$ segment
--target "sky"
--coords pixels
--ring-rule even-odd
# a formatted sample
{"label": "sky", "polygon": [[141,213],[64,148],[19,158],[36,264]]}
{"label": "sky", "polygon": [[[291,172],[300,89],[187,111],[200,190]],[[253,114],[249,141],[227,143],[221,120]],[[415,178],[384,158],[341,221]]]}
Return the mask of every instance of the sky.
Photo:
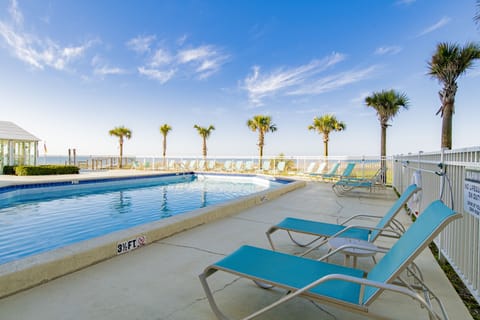
{"label": "sky", "polygon": [[[406,94],[409,99],[409,108],[401,110],[387,131],[387,155],[440,150],[441,118],[435,114],[441,104],[437,94],[442,86],[428,75],[428,63],[440,42],[463,44],[480,41],[480,26],[473,21],[477,8],[475,0],[411,0],[261,1],[178,1],[10,0],[0,0],[0,120],[12,121],[36,136],[46,144],[49,155],[66,155],[69,148],[75,148],[79,155],[118,155],[118,139],[107,134],[111,128],[124,125],[132,131],[132,138],[124,143],[124,154],[140,156],[161,156],[163,140],[158,127],[166,123],[174,129],[168,134],[167,156],[201,156],[202,140],[193,126],[216,126],[207,142],[209,156],[252,156],[258,154],[258,134],[249,130],[246,121],[257,114],[270,115],[278,131],[266,134],[264,154],[269,155],[314,156],[323,154],[322,136],[307,129],[315,117],[330,113],[346,124],[346,130],[330,134],[329,155],[380,155],[380,126],[375,110],[366,106],[363,100],[374,92],[393,89]],[[480,101],[480,66],[479,62],[459,79],[453,127],[453,149],[479,146]]]}

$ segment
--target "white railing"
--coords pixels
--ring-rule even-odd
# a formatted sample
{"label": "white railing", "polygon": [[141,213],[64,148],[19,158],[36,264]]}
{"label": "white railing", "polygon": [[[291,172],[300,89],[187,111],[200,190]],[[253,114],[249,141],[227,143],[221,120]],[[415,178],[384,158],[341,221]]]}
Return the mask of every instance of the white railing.
{"label": "white railing", "polygon": [[[197,170],[216,171],[249,172],[272,174],[304,175],[310,173],[307,171],[313,168],[314,173],[318,168],[320,163],[327,162],[328,164],[324,169],[325,171],[338,161],[341,164],[337,172],[341,173],[342,171],[349,162],[355,162],[356,166],[353,172],[353,176],[362,177],[369,177],[380,167],[380,157],[376,156],[333,156],[326,158],[322,156],[291,156],[279,155],[277,156],[264,156],[261,160],[256,156],[210,156],[205,159],[198,157],[170,156],[165,158],[154,156],[137,156],[136,161],[132,162],[133,168],[144,170],[150,170],[189,171]],[[392,163],[390,158],[388,158],[387,165],[391,174]],[[214,165],[210,165],[213,161]],[[283,161],[283,165],[279,166]]]}
{"label": "white railing", "polygon": [[[480,217],[464,206],[465,196],[480,204],[479,196],[480,191],[465,192],[465,176],[467,172],[474,172],[480,170],[480,147],[455,150],[447,150],[440,152],[423,153],[395,156],[393,164],[394,168],[393,185],[400,193],[414,180],[419,181],[417,170],[421,172],[421,185],[423,189],[421,199],[417,198],[418,203],[409,202],[415,211],[425,208],[428,203],[440,198],[447,204],[457,211],[463,213],[463,217],[448,226],[435,241],[440,253],[451,265],[475,298],[480,304]],[[441,173],[446,172],[446,178],[442,178]]]}

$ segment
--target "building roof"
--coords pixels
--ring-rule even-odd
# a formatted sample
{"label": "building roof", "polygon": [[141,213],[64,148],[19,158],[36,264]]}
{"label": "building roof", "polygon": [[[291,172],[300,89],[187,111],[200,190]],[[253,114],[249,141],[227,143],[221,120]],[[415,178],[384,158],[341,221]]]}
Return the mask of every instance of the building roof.
{"label": "building roof", "polygon": [[0,121],[0,139],[7,140],[11,140],[32,141],[39,141],[40,139],[13,123],[8,121]]}

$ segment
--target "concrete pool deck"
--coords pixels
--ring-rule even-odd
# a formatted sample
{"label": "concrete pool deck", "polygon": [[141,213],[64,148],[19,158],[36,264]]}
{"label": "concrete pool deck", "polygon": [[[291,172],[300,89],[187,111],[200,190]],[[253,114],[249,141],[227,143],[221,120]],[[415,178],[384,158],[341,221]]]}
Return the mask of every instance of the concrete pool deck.
{"label": "concrete pool deck", "polygon": [[[234,215],[210,222],[153,243],[140,249],[116,257],[0,300],[0,319],[142,319],[205,320],[214,318],[197,277],[206,266],[220,259],[243,244],[248,244],[267,248],[269,244],[264,234],[268,227],[287,216],[291,216],[333,222],[360,213],[384,214],[396,198],[395,194],[389,189],[372,194],[360,192],[350,196],[338,197],[332,192],[330,184],[311,182],[307,186]],[[304,299],[296,299],[263,315],[257,319],[293,320],[298,319],[428,319],[426,312],[410,298],[385,292],[372,305],[368,315],[352,313],[330,306],[317,306]],[[259,289],[251,282],[224,274],[211,276],[210,282],[216,292],[215,296],[222,310],[233,319],[238,319],[279,297],[279,291]],[[473,319],[429,251],[425,250],[416,261],[422,271],[427,283],[443,302],[451,319]],[[285,233],[278,232],[272,236],[279,250],[292,253],[299,252],[299,248],[292,244]],[[370,258],[359,258],[359,267],[368,269],[372,262]],[[398,215],[403,222],[408,223],[409,217],[403,212]],[[343,262],[343,257],[339,256],[332,261]],[[321,256],[326,250],[317,252],[312,256]]]}

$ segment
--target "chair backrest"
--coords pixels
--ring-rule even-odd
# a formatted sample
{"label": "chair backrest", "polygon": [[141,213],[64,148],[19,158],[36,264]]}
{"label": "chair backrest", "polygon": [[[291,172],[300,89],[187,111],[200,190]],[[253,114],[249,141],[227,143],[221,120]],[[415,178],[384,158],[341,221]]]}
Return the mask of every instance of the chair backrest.
{"label": "chair backrest", "polygon": [[[461,217],[461,214],[455,212],[448,207],[439,200],[431,203],[385,255],[373,268],[368,274],[367,279],[370,280],[385,283],[390,283],[397,278],[400,273],[404,271],[423,250],[444,228],[449,223],[453,220]],[[366,286],[365,289],[362,304],[368,305],[383,291],[378,288]]]}
{"label": "chair backrest", "polygon": [[248,171],[253,169],[253,161],[249,160],[250,161],[246,161],[245,167],[246,168],[244,169]]}
{"label": "chair backrest", "polygon": [[270,168],[270,164],[271,166],[270,160],[265,160],[263,161],[262,170],[269,170]]}
{"label": "chair backrest", "polygon": [[285,169],[286,163],[283,161],[279,161],[281,162],[278,162],[277,166],[277,170],[280,172],[283,172]]}
{"label": "chair backrest", "polygon": [[[395,202],[388,212],[385,215],[378,223],[375,227],[382,229],[387,227],[395,216],[403,207],[407,202],[413,195],[415,193],[421,189],[415,183],[409,186]],[[381,230],[374,230],[370,235],[369,241],[372,242],[376,240],[381,233]]]}
{"label": "chair backrest", "polygon": [[174,169],[175,167],[175,160],[170,160],[168,164],[168,168],[170,169]]}
{"label": "chair backrest", "polygon": [[337,162],[330,170],[327,174],[328,175],[334,175],[338,169],[340,165],[340,162]]}
{"label": "chair backrest", "polygon": [[215,167],[216,161],[214,160],[210,160],[208,164],[208,169],[211,170],[215,169]]}
{"label": "chair backrest", "polygon": [[198,169],[205,169],[205,160],[200,160],[198,164]]}
{"label": "chair backrest", "polygon": [[348,163],[346,167],[341,175],[343,177],[349,177],[351,174],[355,166],[355,163]]}
{"label": "chair backrest", "polygon": [[327,162],[322,162],[319,166],[316,172],[318,174],[322,174],[325,169],[327,165]]}
{"label": "chair backrest", "polygon": [[314,169],[316,164],[315,162],[311,162],[308,166],[306,170],[305,169],[305,173],[312,173]]}
{"label": "chair backrest", "polygon": [[243,161],[240,160],[236,162],[235,167],[235,168],[237,171],[241,171],[243,166]]}
{"label": "chair backrest", "polygon": [[228,170],[231,169],[232,163],[232,161],[230,160],[226,160],[224,164],[224,169]]}

